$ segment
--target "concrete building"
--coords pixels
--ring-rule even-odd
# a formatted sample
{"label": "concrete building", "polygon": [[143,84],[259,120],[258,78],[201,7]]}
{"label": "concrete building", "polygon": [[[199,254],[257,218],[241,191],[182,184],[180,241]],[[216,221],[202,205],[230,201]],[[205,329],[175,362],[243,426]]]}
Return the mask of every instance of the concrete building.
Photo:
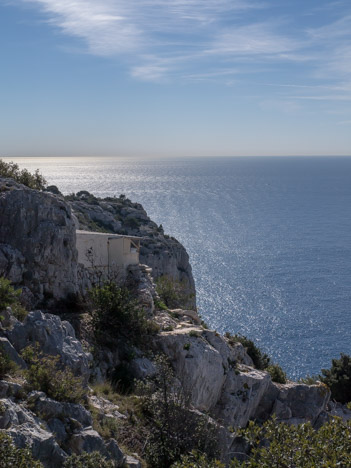
{"label": "concrete building", "polygon": [[103,270],[107,274],[112,274],[119,273],[124,276],[129,265],[139,265],[140,239],[142,238],[136,237],[105,233],[76,230],[76,245],[78,252],[78,262],[82,264],[89,269]]}

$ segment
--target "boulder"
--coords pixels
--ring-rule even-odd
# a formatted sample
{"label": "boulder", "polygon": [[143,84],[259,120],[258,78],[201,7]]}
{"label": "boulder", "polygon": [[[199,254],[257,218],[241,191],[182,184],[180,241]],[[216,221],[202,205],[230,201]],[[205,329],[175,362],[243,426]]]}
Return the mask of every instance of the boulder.
{"label": "boulder", "polygon": [[124,462],[125,458],[114,439],[110,439],[109,441],[105,442],[97,432],[91,428],[87,428],[76,434],[73,434],[69,441],[69,447],[72,452],[78,454],[85,452],[91,453],[92,452],[97,451],[108,458],[114,460],[117,464],[117,466],[121,466]]}
{"label": "boulder", "polygon": [[320,413],[326,409],[330,396],[330,391],[324,384],[308,385],[296,383],[292,382],[284,385],[275,384],[279,390],[279,392],[272,408],[272,414],[276,415],[278,421],[287,422],[293,424],[299,424],[308,421],[315,424]]}
{"label": "boulder", "polygon": [[46,420],[59,419],[62,421],[72,419],[74,419],[80,423],[82,427],[87,427],[92,425],[92,418],[90,412],[85,409],[82,405],[66,402],[58,402],[47,397],[45,393],[36,391],[32,391],[27,398],[28,404],[35,414],[42,419]]}

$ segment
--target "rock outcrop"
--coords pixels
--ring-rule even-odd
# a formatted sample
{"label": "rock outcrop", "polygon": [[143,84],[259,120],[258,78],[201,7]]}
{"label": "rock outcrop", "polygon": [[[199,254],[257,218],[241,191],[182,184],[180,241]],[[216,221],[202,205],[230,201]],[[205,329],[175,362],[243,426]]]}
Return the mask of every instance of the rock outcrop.
{"label": "rock outcrop", "polygon": [[87,381],[90,374],[90,364],[92,360],[91,354],[85,352],[80,341],[76,339],[75,332],[71,324],[67,321],[62,321],[58,316],[47,313],[46,315],[40,311],[33,311],[28,314],[23,323],[15,319],[12,327],[8,329],[0,330],[19,354],[27,345],[33,345],[37,343],[43,353],[53,355],[59,355],[64,365],[68,366],[73,370],[76,375],[80,375]]}
{"label": "rock outcrop", "polygon": [[28,287],[35,296],[37,301],[44,298],[65,299],[68,295],[77,293],[77,253],[75,245],[75,227],[70,208],[63,200],[51,194],[30,189],[9,179],[0,179],[0,275],[8,277],[15,285]]}
{"label": "rock outcrop", "polygon": [[292,382],[285,384],[277,384],[272,381],[270,375],[266,372],[254,369],[252,361],[240,343],[230,344],[227,339],[215,332],[181,321],[174,330],[162,332],[154,338],[154,349],[162,351],[169,359],[177,377],[191,397],[191,401],[194,407],[209,414],[224,427],[245,427],[250,419],[258,420],[262,422],[275,414],[278,420],[292,424],[296,424],[307,421],[315,424],[319,416],[325,409],[330,397],[330,392],[325,385],[321,384],[309,386]]}

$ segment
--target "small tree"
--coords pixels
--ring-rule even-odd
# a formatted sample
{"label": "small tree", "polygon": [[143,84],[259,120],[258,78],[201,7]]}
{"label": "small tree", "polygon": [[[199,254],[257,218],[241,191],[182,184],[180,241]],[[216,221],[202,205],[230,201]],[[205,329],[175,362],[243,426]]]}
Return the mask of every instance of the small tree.
{"label": "small tree", "polygon": [[151,320],[148,320],[144,311],[133,297],[129,289],[125,287],[121,287],[112,281],[108,281],[103,286],[94,288],[89,291],[89,295],[92,303],[92,309],[91,313],[93,322],[95,336],[98,342],[109,345],[117,335],[122,334],[132,339],[141,337],[146,334],[155,333],[157,329]]}
{"label": "small tree", "polygon": [[146,445],[146,458],[150,466],[157,468],[166,468],[170,466],[184,455],[195,449],[206,454],[210,459],[215,458],[218,454],[217,428],[205,417],[192,410],[190,404],[190,397],[181,386],[175,384],[174,375],[167,360],[160,356],[157,360],[157,367],[158,371],[154,379],[145,384],[139,384],[139,390],[142,394],[142,405],[150,430],[150,435]]}
{"label": "small tree", "polygon": [[320,376],[320,380],[324,383],[330,388],[331,392],[331,397],[337,401],[342,403],[346,403],[351,401],[351,356],[341,353],[340,359],[332,359],[332,365],[330,369],[322,369],[323,376]]}
{"label": "small tree", "polygon": [[38,169],[32,174],[26,169],[20,170],[18,164],[11,162],[7,163],[0,158],[0,177],[11,178],[20,183],[30,188],[38,190],[44,190],[47,185],[45,178],[41,175]]}
{"label": "small tree", "polygon": [[189,293],[186,286],[185,281],[178,281],[167,275],[161,275],[156,281],[156,288],[161,300],[168,308],[189,307],[190,302],[193,297],[193,294]]}
{"label": "small tree", "polygon": [[21,290],[16,290],[12,287],[11,282],[7,279],[3,277],[0,277],[0,310],[3,310],[15,303],[17,303],[21,294]]}
{"label": "small tree", "polygon": [[22,351],[22,356],[29,366],[25,373],[28,387],[33,390],[37,390],[45,392],[51,398],[60,401],[66,401],[74,403],[81,403],[85,393],[82,378],[75,377],[71,369],[63,366],[60,362],[60,357],[56,356],[46,355],[39,350],[39,345],[34,346],[29,346]]}

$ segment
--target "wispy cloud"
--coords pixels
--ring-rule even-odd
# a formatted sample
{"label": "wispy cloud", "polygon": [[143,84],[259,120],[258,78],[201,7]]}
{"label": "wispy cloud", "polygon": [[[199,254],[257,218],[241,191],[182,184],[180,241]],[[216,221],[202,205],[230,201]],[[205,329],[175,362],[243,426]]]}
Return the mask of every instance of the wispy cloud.
{"label": "wispy cloud", "polygon": [[[297,67],[304,67],[301,86],[312,86],[316,84],[328,86],[348,85],[351,81],[351,11],[343,1],[325,3],[322,7],[333,3],[335,7],[329,21],[320,22],[321,26],[308,27],[299,24],[296,18],[274,14],[275,3],[270,1],[240,0],[11,0],[15,2],[39,7],[47,21],[66,35],[80,39],[84,48],[91,54],[113,57],[125,57],[133,77],[150,81],[158,81],[182,77],[186,80],[222,80],[224,84],[232,74],[259,74],[262,64],[273,68],[285,63]],[[306,6],[304,13],[308,14],[313,9]],[[337,100],[341,95],[339,91],[334,90]],[[251,64],[251,69],[245,68],[245,64]],[[351,90],[347,89],[344,94],[350,95]],[[329,98],[326,90],[324,100]],[[302,95],[300,99],[310,99]],[[317,94],[311,99],[319,99]]]}

